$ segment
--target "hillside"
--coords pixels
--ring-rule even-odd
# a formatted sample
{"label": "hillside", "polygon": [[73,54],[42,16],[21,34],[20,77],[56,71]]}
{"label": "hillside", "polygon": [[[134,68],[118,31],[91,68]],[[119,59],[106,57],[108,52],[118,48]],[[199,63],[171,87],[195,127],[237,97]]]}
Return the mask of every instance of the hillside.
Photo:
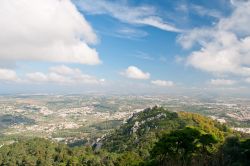
{"label": "hillside", "polygon": [[0,147],[0,165],[40,165],[81,166],[79,165],[98,166],[124,166],[137,165],[182,166],[195,165],[199,166],[208,165],[214,166],[219,165],[225,166],[236,165],[246,166],[250,164],[250,139],[242,138],[239,133],[235,133],[228,129],[226,125],[223,125],[211,119],[198,114],[182,112],[172,112],[160,107],[154,107],[135,114],[127,120],[127,123],[121,125],[121,127],[108,134],[98,142],[92,146],[82,146],[71,148],[64,144],[60,144],[43,139],[37,139],[25,140],[6,146]]}
{"label": "hillside", "polygon": [[109,151],[114,152],[121,152],[135,150],[147,156],[150,150],[158,139],[163,133],[168,133],[174,130],[182,129],[188,126],[193,126],[198,128],[202,130],[207,133],[213,134],[221,141],[223,141],[224,137],[230,133],[229,129],[225,126],[209,118],[202,116],[198,114],[182,112],[171,112],[161,107],[153,107],[152,109],[150,108],[146,109],[142,112],[135,114],[124,124],[118,129],[111,134],[105,137],[103,141],[103,147]]}

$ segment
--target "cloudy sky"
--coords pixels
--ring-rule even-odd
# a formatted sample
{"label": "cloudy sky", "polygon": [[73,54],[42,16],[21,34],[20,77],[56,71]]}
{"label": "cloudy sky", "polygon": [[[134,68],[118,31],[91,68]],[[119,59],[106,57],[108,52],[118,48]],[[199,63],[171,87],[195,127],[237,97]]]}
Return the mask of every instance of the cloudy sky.
{"label": "cloudy sky", "polygon": [[199,91],[203,92],[212,91],[227,93],[250,93],[250,1],[244,0],[174,0],[142,0],[138,1],[132,0],[20,0],[0,0],[0,93],[54,93],[58,92],[73,93],[100,92],[150,93],[185,92]]}

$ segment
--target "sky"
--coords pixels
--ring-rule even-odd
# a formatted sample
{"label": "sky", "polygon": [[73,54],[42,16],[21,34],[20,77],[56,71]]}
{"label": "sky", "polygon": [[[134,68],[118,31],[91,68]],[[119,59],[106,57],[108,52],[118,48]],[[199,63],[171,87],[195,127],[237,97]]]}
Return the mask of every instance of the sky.
{"label": "sky", "polygon": [[87,93],[91,92],[100,93],[194,93],[242,94],[250,94],[250,0],[160,0],[155,1],[149,0],[36,0],[0,0],[0,94],[25,93]]}

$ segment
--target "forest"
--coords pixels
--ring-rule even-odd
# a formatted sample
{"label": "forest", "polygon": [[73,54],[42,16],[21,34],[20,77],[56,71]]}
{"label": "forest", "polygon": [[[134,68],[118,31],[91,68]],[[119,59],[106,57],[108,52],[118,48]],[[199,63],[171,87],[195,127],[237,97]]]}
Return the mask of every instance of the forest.
{"label": "forest", "polygon": [[222,124],[216,121],[198,114],[183,112],[173,112],[161,107],[148,108],[141,112],[135,114],[117,129],[107,134],[98,141],[82,146],[69,147],[69,146],[46,139],[40,138],[20,140],[10,145],[5,145],[0,148],[0,165],[5,166],[51,166],[49,165],[58,166],[125,166],[246,166],[250,165],[250,139],[249,135],[231,130],[226,124]]}

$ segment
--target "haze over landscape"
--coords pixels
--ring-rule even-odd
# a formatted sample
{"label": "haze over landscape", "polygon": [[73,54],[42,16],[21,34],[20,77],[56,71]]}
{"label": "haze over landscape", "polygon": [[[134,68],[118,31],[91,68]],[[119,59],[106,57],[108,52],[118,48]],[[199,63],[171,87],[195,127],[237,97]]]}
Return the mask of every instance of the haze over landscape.
{"label": "haze over landscape", "polygon": [[250,166],[250,161],[250,0],[244,0],[129,0],[0,0],[0,166],[146,166]]}

